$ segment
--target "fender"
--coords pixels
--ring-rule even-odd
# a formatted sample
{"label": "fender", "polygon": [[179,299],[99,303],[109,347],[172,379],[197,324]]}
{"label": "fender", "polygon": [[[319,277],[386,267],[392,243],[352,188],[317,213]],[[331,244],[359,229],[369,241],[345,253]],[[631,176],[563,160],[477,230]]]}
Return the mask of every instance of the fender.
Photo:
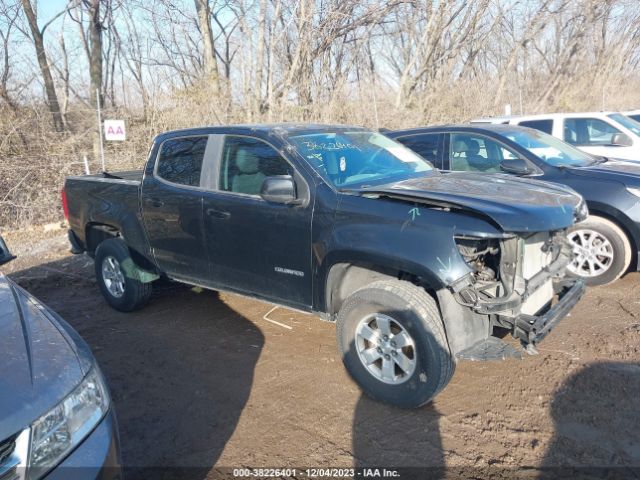
{"label": "fender", "polygon": [[595,201],[587,201],[587,204],[590,214],[598,215],[613,221],[623,228],[628,235],[631,242],[632,249],[634,252],[638,252],[640,244],[640,230],[636,224],[626,215],[621,211],[607,204]]}
{"label": "fender", "polygon": [[415,279],[428,290],[435,291],[445,288],[445,285],[437,274],[425,266],[407,260],[400,257],[384,256],[360,250],[345,250],[331,251],[325,258],[324,262],[319,267],[318,271],[316,288],[314,288],[314,302],[315,310],[332,314],[331,302],[330,293],[337,279],[329,278],[337,265],[352,265],[377,273],[379,277],[410,278]]}
{"label": "fender", "polygon": [[115,202],[108,200],[111,196],[100,193],[99,198],[94,198],[86,204],[88,206],[81,221],[84,226],[83,236],[82,240],[87,250],[95,249],[95,245],[89,245],[88,231],[97,226],[114,230],[125,239],[134,259],[141,267],[158,272],[157,266],[150,251],[149,243],[138,214],[139,209],[138,202],[138,189],[132,190],[129,195],[121,193],[113,197],[119,201]]}

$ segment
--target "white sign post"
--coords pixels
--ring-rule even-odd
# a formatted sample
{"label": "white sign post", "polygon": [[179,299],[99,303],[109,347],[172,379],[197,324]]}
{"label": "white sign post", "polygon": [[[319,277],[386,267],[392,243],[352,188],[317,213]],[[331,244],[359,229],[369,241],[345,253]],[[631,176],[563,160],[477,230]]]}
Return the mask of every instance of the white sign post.
{"label": "white sign post", "polygon": [[124,120],[104,120],[104,136],[105,140],[110,141],[122,141],[126,140],[126,133],[125,124]]}

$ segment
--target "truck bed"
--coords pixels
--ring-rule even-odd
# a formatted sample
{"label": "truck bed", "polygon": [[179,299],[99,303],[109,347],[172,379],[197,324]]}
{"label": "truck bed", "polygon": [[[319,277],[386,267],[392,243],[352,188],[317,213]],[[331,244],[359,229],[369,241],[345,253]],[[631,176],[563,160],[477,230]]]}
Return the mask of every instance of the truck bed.
{"label": "truck bed", "polygon": [[87,225],[111,225],[130,238],[131,246],[146,250],[142,231],[140,214],[139,195],[143,173],[142,169],[136,171],[112,172],[107,176],[100,174],[67,177],[64,189],[67,200],[68,220],[71,229],[79,240],[86,248],[87,244]]}
{"label": "truck bed", "polygon": [[[109,172],[109,175],[116,177],[120,177],[120,179],[130,181],[141,182],[143,175],[143,170],[132,170],[128,171]],[[97,180],[101,179],[112,180],[116,180],[106,176],[101,173],[96,174],[77,176],[69,177],[75,180],[80,180],[84,179],[89,180]]]}

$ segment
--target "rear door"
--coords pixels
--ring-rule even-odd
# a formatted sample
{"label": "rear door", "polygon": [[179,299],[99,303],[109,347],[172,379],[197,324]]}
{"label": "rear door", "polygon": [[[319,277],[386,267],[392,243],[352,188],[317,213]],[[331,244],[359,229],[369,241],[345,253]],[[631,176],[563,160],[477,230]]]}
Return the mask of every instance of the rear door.
{"label": "rear door", "polygon": [[223,135],[219,140],[220,144],[218,165],[209,190],[204,195],[203,203],[205,236],[210,265],[209,275],[213,285],[253,294],[260,297],[303,308],[310,306],[312,298],[311,245],[312,199],[303,205],[289,205],[267,202],[261,198],[260,193],[263,182],[268,176],[291,175],[295,177],[299,192],[304,181],[291,163],[284,159],[272,145],[258,138],[247,136]]}
{"label": "rear door", "polygon": [[207,163],[209,135],[198,135],[172,138],[165,140],[159,147],[154,168],[153,175],[145,175],[142,186],[142,209],[144,223],[155,259],[161,270],[173,278],[199,284],[206,279],[208,274],[208,260],[203,227],[202,211],[203,193],[200,182],[204,179],[203,168]]}

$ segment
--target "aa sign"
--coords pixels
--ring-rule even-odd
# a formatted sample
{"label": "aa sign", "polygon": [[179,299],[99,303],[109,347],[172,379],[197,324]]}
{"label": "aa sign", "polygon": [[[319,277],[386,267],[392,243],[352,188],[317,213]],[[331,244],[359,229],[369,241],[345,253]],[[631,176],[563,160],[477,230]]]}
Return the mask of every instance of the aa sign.
{"label": "aa sign", "polygon": [[104,136],[105,140],[110,141],[122,141],[126,140],[125,124],[124,120],[104,120]]}

